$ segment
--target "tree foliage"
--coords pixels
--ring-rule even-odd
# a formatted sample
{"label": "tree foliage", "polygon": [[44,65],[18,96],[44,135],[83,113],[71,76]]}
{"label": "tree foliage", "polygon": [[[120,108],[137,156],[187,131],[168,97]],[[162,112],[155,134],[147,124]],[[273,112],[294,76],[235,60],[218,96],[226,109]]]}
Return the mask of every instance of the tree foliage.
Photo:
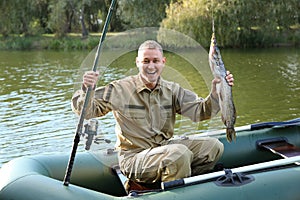
{"label": "tree foliage", "polygon": [[[264,0],[229,0],[225,1],[221,0],[180,0],[171,4],[167,9],[167,17],[162,21],[162,26],[166,28],[171,28],[191,36],[203,45],[208,46],[210,42],[208,39],[211,35],[212,31],[212,19],[214,19],[215,29],[218,39],[219,44],[223,46],[258,46],[269,45],[278,41],[280,37],[289,37],[296,42],[299,40],[299,19],[300,4],[299,0],[278,0],[274,1]],[[298,26],[297,30],[292,28]]]}
{"label": "tree foliage", "polygon": [[5,37],[9,34],[22,34],[29,35],[34,34],[40,30],[43,22],[43,9],[44,9],[43,5],[47,0],[34,0],[30,1],[24,0],[13,0],[15,1],[7,0],[1,0],[0,6],[2,11],[0,14],[0,28],[1,32]]}
{"label": "tree foliage", "polygon": [[[54,33],[60,37],[64,36],[68,33],[73,32],[79,32],[84,29],[97,32],[102,28],[101,20],[104,21],[110,4],[110,0],[32,0],[1,0],[0,5],[3,12],[0,13],[0,33],[5,36],[11,34],[36,35],[42,33]],[[116,27],[118,20],[111,23],[111,27]]]}
{"label": "tree foliage", "polygon": [[59,36],[64,36],[70,32],[82,32],[83,37],[88,36],[88,30],[94,31],[98,31],[101,25],[101,21],[97,20],[102,16],[105,16],[106,11],[109,6],[109,2],[106,0],[79,0],[81,1],[75,0],[50,0],[48,8],[49,8],[49,16],[48,28]]}
{"label": "tree foliage", "polygon": [[[253,46],[267,46],[274,43],[285,42],[291,42],[295,44],[299,44],[300,38],[300,27],[299,22],[300,4],[300,0],[205,0],[117,0],[117,6],[113,13],[109,31],[121,31],[129,29],[144,27],[161,27],[170,29],[174,29],[190,36],[203,45],[208,46],[210,37],[212,32],[212,18],[214,19],[216,32],[219,45],[226,46],[242,47]],[[0,7],[2,11],[0,13],[0,34],[5,37],[13,34],[26,36],[31,35],[38,35],[44,33],[52,33],[61,38],[69,33],[81,33],[84,38],[91,32],[101,32],[111,1],[109,0],[0,0]]]}
{"label": "tree foliage", "polygon": [[[98,32],[101,30],[110,6],[111,0],[29,0],[1,0],[0,5],[3,11],[0,15],[0,31],[2,35],[15,34],[33,35],[40,33],[55,33],[58,37],[62,37],[71,32],[82,32],[83,36],[87,35],[89,31],[94,32]],[[117,7],[113,13],[113,19],[110,24],[110,31],[121,31],[125,28],[134,28],[148,26],[158,26],[162,20],[166,15],[165,9],[171,0],[119,0],[117,3]]]}
{"label": "tree foliage", "polygon": [[119,5],[118,16],[122,19],[123,25],[124,27],[128,29],[132,28],[149,27],[158,27],[160,26],[160,22],[164,19],[166,15],[165,10],[168,5],[169,5],[170,1],[171,0],[119,0]]}

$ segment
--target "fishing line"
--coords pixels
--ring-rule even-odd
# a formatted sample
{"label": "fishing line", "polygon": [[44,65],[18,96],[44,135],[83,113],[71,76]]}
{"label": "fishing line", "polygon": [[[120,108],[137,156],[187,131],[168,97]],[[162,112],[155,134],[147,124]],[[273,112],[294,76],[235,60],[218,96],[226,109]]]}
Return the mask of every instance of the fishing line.
{"label": "fishing line", "polygon": [[214,7],[213,2],[213,0],[211,2],[211,9],[212,23],[212,32],[215,33],[214,20],[214,12],[213,5]]}

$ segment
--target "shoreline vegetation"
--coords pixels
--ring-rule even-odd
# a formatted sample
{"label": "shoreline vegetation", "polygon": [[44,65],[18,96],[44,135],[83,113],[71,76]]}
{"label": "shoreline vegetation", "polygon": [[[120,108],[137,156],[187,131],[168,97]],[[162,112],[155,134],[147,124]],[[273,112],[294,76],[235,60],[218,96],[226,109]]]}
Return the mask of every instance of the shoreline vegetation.
{"label": "shoreline vegetation", "polygon": [[[82,39],[81,34],[72,33],[74,34],[68,34],[67,36],[58,38],[53,34],[45,34],[37,36],[27,36],[25,37],[21,35],[11,35],[6,37],[0,36],[0,50],[90,50],[94,48],[94,47],[98,45],[101,34],[99,33],[90,34],[88,37]],[[107,36],[108,37],[115,35],[115,33],[108,33]]]}
{"label": "shoreline vegetation", "polygon": [[[154,2],[147,0],[123,0],[116,3],[110,24],[108,37],[137,29],[153,27],[175,31],[191,38],[205,48],[209,47],[213,24],[219,47],[225,48],[262,48],[288,46],[300,47],[300,20],[299,13],[300,7],[299,0],[278,0],[269,2],[266,7],[266,1],[256,0],[230,0],[226,1],[216,0],[201,1],[197,0],[162,0]],[[111,0],[87,0],[83,1],[69,0],[1,0],[0,7],[4,8],[0,14],[0,50],[31,50],[35,49],[48,50],[81,50],[91,49],[97,46],[102,28],[109,9]],[[183,49],[191,44],[182,43],[181,38],[171,39],[168,34],[159,40],[173,47]],[[120,40],[106,43],[114,48],[126,48],[133,45],[132,41],[122,37]],[[140,31],[139,36],[143,37]]]}
{"label": "shoreline vegetation", "polygon": [[[57,37],[53,34],[45,34],[37,36],[32,36],[12,35],[4,37],[0,35],[0,51],[7,50],[65,50],[63,51],[70,50],[91,50],[97,46],[99,42],[100,36],[101,38],[101,33],[90,33],[88,37],[83,38],[80,34],[75,33],[71,33],[63,37]],[[300,42],[292,42],[283,38],[277,42],[271,43],[267,45],[258,45],[249,48],[259,48],[282,47],[300,47]],[[107,37],[111,37],[116,35],[119,33],[110,32],[112,33],[107,33]],[[229,46],[231,47],[223,47],[226,48],[245,48],[241,47]],[[122,41],[125,42],[121,45],[122,47],[126,46],[126,41]]]}

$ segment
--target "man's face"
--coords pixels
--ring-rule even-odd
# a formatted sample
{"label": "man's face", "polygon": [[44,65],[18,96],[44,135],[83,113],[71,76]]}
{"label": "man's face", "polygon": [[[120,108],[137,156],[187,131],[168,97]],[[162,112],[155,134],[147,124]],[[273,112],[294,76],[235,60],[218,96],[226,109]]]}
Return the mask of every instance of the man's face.
{"label": "man's face", "polygon": [[143,80],[145,84],[148,88],[152,89],[156,86],[158,79],[162,72],[164,65],[166,61],[166,58],[164,57],[159,49],[153,49],[147,49],[139,50],[138,52],[138,56],[136,59],[136,64],[139,69],[139,71]]}

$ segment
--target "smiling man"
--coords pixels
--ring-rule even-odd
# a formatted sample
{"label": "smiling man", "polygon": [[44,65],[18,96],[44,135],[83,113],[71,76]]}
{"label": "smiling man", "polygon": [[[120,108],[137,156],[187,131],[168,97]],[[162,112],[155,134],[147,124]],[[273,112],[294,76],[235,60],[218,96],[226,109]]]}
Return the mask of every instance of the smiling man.
{"label": "smiling man", "polygon": [[[214,78],[211,92],[205,99],[197,96],[194,92],[184,89],[178,84],[164,80],[161,76],[166,60],[163,54],[163,50],[160,44],[152,40],[147,40],[139,47],[136,62],[139,72],[137,75],[127,77],[123,79],[114,81],[107,85],[95,89],[96,85],[99,76],[99,72],[87,71],[83,77],[83,82],[82,89],[76,92],[72,99],[72,106],[75,113],[80,114],[85,96],[86,88],[90,86],[94,89],[92,92],[86,115],[86,119],[102,116],[112,111],[116,120],[116,128],[117,142],[116,147],[119,153],[119,163],[122,173],[128,178],[127,189],[132,190],[150,188],[155,188],[161,181],[169,181],[207,172],[213,169],[215,164],[223,153],[223,145],[216,138],[204,137],[196,139],[186,139],[170,140],[173,137],[176,114],[180,114],[188,117],[195,122],[211,118],[219,110],[217,93],[215,84],[221,81]],[[226,78],[229,85],[233,85],[233,76],[228,72]]]}
{"label": "smiling man", "polygon": [[163,55],[163,51],[160,46],[152,41],[147,41],[140,46],[138,52],[138,56],[136,59],[136,65],[139,69],[140,75],[142,79],[146,86],[150,89],[154,89],[163,70],[164,64],[165,66],[166,59]]}

